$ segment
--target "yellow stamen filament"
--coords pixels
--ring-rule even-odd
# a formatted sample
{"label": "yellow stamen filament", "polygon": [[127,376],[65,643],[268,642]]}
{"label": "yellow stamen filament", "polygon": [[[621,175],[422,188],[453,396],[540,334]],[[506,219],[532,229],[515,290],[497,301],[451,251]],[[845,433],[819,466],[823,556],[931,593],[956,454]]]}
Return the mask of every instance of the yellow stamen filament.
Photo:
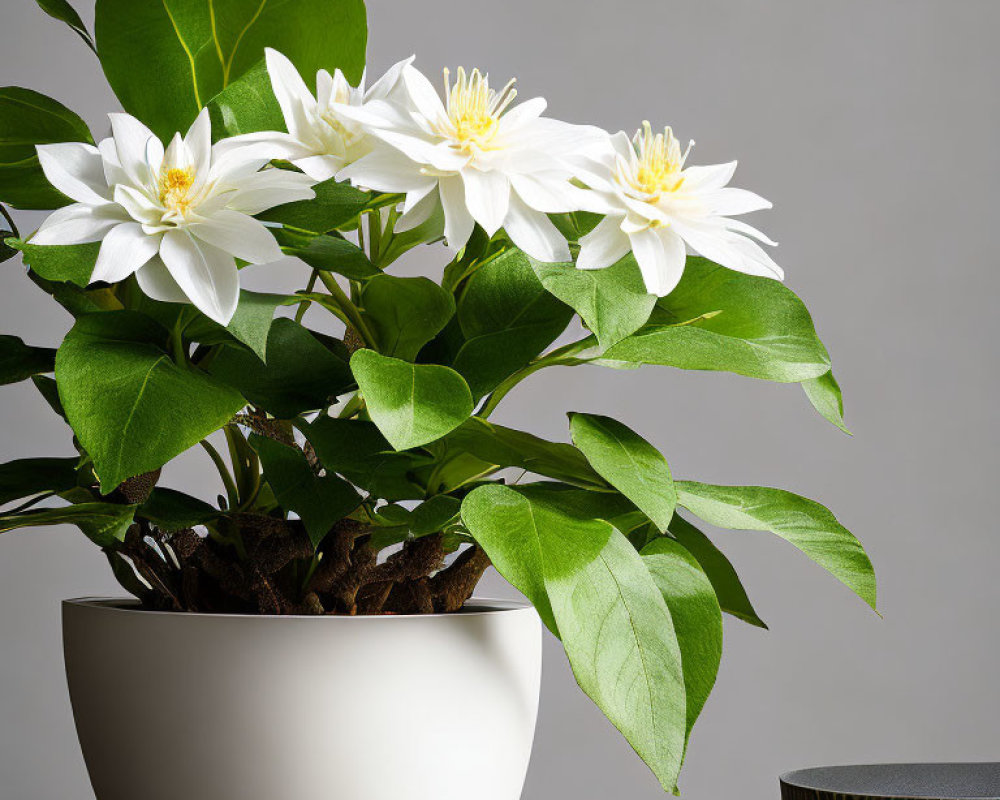
{"label": "yellow stamen filament", "polygon": [[162,172],[159,180],[160,198],[161,203],[169,210],[183,215],[189,210],[192,199],[189,194],[195,178],[194,171],[189,168],[185,169],[179,168],[170,168]]}
{"label": "yellow stamen filament", "polygon": [[687,149],[683,152],[670,127],[666,127],[663,133],[653,134],[650,124],[647,120],[633,140],[637,155],[637,162],[632,175],[628,176],[628,182],[638,191],[648,195],[657,196],[662,193],[676,191],[683,183],[682,171],[686,160],[694,142],[689,143]]}
{"label": "yellow stamen filament", "polygon": [[497,131],[500,117],[516,97],[515,78],[508,82],[499,93],[490,88],[488,77],[475,68],[469,75],[463,67],[458,67],[455,84],[451,83],[449,70],[444,69],[444,79],[447,113],[448,117],[443,132],[464,150],[474,146],[485,150]]}

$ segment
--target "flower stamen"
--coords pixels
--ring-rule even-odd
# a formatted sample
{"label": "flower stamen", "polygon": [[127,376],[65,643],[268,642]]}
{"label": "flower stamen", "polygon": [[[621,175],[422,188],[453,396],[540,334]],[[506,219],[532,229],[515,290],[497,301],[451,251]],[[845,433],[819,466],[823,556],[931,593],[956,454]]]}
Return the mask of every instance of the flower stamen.
{"label": "flower stamen", "polygon": [[663,133],[653,134],[650,123],[645,121],[641,130],[637,132],[633,140],[636,152],[633,174],[626,176],[627,182],[635,189],[643,194],[655,197],[665,192],[676,192],[683,183],[683,167],[695,141],[690,141],[686,150],[682,152],[678,141],[669,126],[665,128]]}
{"label": "flower stamen", "polygon": [[190,195],[190,190],[195,180],[194,169],[173,167],[165,170],[161,174],[159,181],[159,200],[168,210],[177,214],[184,215],[190,209],[192,202]]}
{"label": "flower stamen", "polygon": [[510,80],[499,93],[489,87],[489,77],[476,68],[469,75],[462,66],[457,71],[457,80],[452,84],[449,69],[444,69],[444,79],[447,119],[441,127],[441,133],[452,140],[459,149],[468,150],[472,148],[487,149],[498,129],[500,117],[518,95],[515,86],[516,79]]}

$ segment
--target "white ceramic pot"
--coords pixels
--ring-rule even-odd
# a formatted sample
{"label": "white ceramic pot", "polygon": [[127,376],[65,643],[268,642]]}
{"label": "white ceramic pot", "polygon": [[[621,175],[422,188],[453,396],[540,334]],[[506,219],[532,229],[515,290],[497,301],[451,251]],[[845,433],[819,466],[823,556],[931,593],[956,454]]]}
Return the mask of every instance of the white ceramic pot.
{"label": "white ceramic pot", "polygon": [[504,601],[476,600],[458,614],[351,617],[270,617],[146,612],[125,601],[87,599],[63,603],[64,648],[69,688],[79,737],[97,800],[514,800],[520,797],[530,754],[538,705],[541,662],[541,625],[533,607]]}

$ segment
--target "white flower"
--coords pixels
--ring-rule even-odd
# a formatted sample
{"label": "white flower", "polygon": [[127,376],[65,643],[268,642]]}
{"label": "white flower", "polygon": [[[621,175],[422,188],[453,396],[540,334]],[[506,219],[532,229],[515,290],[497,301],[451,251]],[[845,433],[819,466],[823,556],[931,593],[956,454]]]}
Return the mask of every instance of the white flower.
{"label": "white flower", "polygon": [[611,209],[593,231],[581,238],[577,268],[594,269],[610,266],[632,250],[649,292],[662,297],[672,291],[682,277],[688,249],[735,271],[783,279],[783,271],[753,239],[772,245],[776,244],[755,228],[727,217],[772,207],[770,203],[752,192],[726,187],[735,170],[736,162],[711,166],[684,166],[690,147],[683,153],[670,128],[654,136],[647,122],[631,142],[623,131],[613,136],[604,155],[581,170],[582,177]]}
{"label": "white flower", "polygon": [[429,218],[440,202],[444,215],[444,235],[453,250],[464,248],[477,221],[491,237],[502,226],[516,245],[541,261],[568,261],[568,244],[545,214],[586,209],[588,193],[570,184],[573,172],[565,160],[606,135],[596,129],[540,117],[547,103],[539,97],[510,108],[516,94],[511,80],[499,93],[490,88],[487,76],[459,68],[454,85],[445,70],[445,103],[424,75],[410,65],[403,67],[401,84],[406,103],[375,101],[356,107],[342,107],[340,113],[358,121],[385,144],[340,172],[337,177],[369,189],[406,194],[399,230],[410,228]]}
{"label": "white flower", "polygon": [[393,66],[368,90],[364,90],[364,77],[360,87],[351,87],[340,68],[332,75],[325,69],[317,72],[315,97],[309,90],[292,62],[277,50],[266,48],[266,62],[271,85],[283,114],[288,133],[264,132],[240,135],[227,140],[224,147],[240,146],[249,143],[269,143],[287,159],[316,181],[324,181],[333,177],[339,170],[371,151],[372,145],[362,125],[340,113],[339,109],[344,106],[359,106],[366,102],[388,99],[397,85],[402,69],[412,61],[412,57]]}
{"label": "white flower", "polygon": [[91,281],[119,282],[135,272],[141,290],[157,301],[190,302],[217,323],[229,324],[240,296],[236,258],[255,265],[279,260],[283,254],[266,227],[252,216],[276,205],[313,198],[312,180],[300,173],[277,169],[261,170],[273,156],[260,147],[234,148],[223,154],[212,144],[208,111],[203,110],[184,138],[177,133],[167,150],[148,128],[129,114],[111,114],[112,136],[96,147],[81,143],[40,145],[37,149],[42,169],[52,185],[76,202],[53,213],[43,223],[31,241],[40,245],[64,245],[102,241]]}

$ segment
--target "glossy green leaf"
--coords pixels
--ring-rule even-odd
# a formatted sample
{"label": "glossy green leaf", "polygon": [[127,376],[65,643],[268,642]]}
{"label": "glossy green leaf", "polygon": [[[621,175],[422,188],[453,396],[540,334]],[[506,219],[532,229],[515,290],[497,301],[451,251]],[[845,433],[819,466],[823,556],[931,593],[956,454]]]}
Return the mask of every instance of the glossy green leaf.
{"label": "glossy green leaf", "polygon": [[76,468],[78,458],[34,458],[14,460],[0,465],[0,505],[48,492],[57,493],[73,488],[77,485]]}
{"label": "glossy green leaf", "polygon": [[214,97],[208,104],[212,124],[213,138],[217,139],[261,131],[285,131],[285,124],[281,109],[274,94],[265,61],[261,60]]}
{"label": "glossy green leaf", "polygon": [[462,517],[467,528],[486,551],[496,568],[531,600],[549,626],[558,631],[578,683],[624,735],[669,792],[674,790],[684,751],[687,709],[681,659],[669,609],[641,557],[622,534],[606,521],[574,518],[538,500],[530,500],[513,488],[494,484],[475,489],[463,500]]}
{"label": "glossy green leaf", "polygon": [[641,551],[642,559],[666,603],[671,615],[681,654],[687,705],[687,733],[688,737],[714,686],[721,660],[723,640],[722,611],[711,582],[699,563],[678,541],[660,536]]}
{"label": "glossy green leaf", "polygon": [[724,371],[780,382],[799,382],[820,376],[830,369],[830,358],[816,334],[809,312],[798,297],[778,281],[734,272],[700,258],[688,258],[683,278],[676,289],[658,302],[648,325],[607,350],[599,363],[614,365],[658,364],[686,369]]}
{"label": "glossy green leaf", "polygon": [[844,411],[843,399],[840,387],[831,370],[819,377],[805,381],[801,384],[808,398],[816,410],[827,420],[846,433],[850,435],[850,431],[846,426],[843,415]]}
{"label": "glossy green leaf", "polygon": [[647,292],[634,257],[630,254],[606,269],[592,270],[576,269],[573,264],[557,264],[531,261],[534,271],[548,291],[573,308],[596,336],[601,347],[606,349],[634,333],[647,322],[658,298]]}
{"label": "glossy green leaf", "polygon": [[361,304],[364,317],[375,336],[379,353],[412,362],[422,347],[439,333],[455,313],[455,303],[452,295],[426,277],[398,277],[382,274],[366,282],[361,293]]}
{"label": "glossy green leaf", "polygon": [[83,120],[71,110],[51,98],[34,91],[17,87],[2,87],[0,91],[0,201],[21,209],[55,209],[68,204],[72,201],[50,185],[41,170],[35,147],[39,144],[70,142],[93,143],[90,132]]}
{"label": "glossy green leaf", "polygon": [[55,351],[49,348],[36,347],[27,345],[19,338],[7,335],[0,335],[0,385],[12,384],[25,380],[34,375],[42,373],[52,372],[54,368]]}
{"label": "glossy green leaf", "polygon": [[767,625],[760,618],[753,607],[735,569],[726,557],[703,532],[676,513],[671,522],[669,532],[698,562],[712,584],[722,610],[731,615],[754,626],[767,629]]}
{"label": "glossy green leaf", "polygon": [[161,0],[157,2],[136,2],[132,0],[96,0],[95,39],[105,75],[125,109],[148,124],[165,141],[177,131],[185,131],[205,104],[262,59],[267,46],[288,55],[308,84],[314,84],[317,70],[342,68],[353,85],[359,81],[364,67],[367,29],[363,0],[298,0],[293,4],[271,0]]}
{"label": "glossy green leaf", "polygon": [[360,505],[361,498],[351,484],[335,474],[329,473],[319,477],[312,469],[302,451],[265,437],[253,434],[248,441],[260,457],[265,478],[273,490],[275,498],[284,510],[294,512],[299,515],[314,546],[318,546],[329,532],[333,525]]}
{"label": "glossy green leaf", "polygon": [[109,547],[123,540],[128,529],[132,523],[136,507],[132,505],[124,505],[96,502],[51,509],[32,510],[18,514],[0,515],[0,533],[21,528],[70,524],[76,525],[96,544],[102,548]]}
{"label": "glossy green leaf", "polygon": [[149,497],[137,510],[137,515],[149,521],[163,531],[172,532],[208,523],[222,514],[220,510],[197,498],[169,488],[156,486],[152,491]]}
{"label": "glossy green leaf", "polygon": [[846,585],[875,610],[876,604],[876,582],[872,565],[860,542],[840,524],[827,508],[807,498],[779,489],[751,486],[720,486],[688,481],[677,482],[678,503],[708,523],[723,528],[772,532],[788,541]]}
{"label": "glossy green leaf", "polygon": [[97,259],[101,244],[97,242],[75,245],[38,246],[21,240],[14,239],[9,243],[22,253],[24,262],[36,274],[47,281],[71,283],[83,288],[88,285]]}
{"label": "glossy green leaf", "polygon": [[258,215],[261,219],[280,223],[300,230],[320,234],[325,233],[348,224],[367,206],[371,199],[370,193],[358,190],[346,182],[339,182],[331,178],[314,186],[315,198],[310,200],[298,201],[274,207]]}
{"label": "glossy green leaf", "polygon": [[413,364],[365,349],[355,352],[351,359],[351,368],[366,402],[370,416],[388,441],[398,450],[404,450],[432,442],[446,435],[470,417],[473,411],[472,395],[462,376],[447,367],[431,364]]}
{"label": "glossy green leaf", "polygon": [[625,425],[611,418],[599,415],[572,413],[570,417],[571,435],[576,446],[600,475],[632,502],[654,522],[661,531],[665,531],[673,515],[676,502],[676,494],[667,460],[647,441]]}
{"label": "glossy green leaf", "polygon": [[93,41],[84,23],[78,13],[67,0],[35,0],[40,8],[51,17],[68,25],[90,48],[94,49]]}
{"label": "glossy green leaf", "polygon": [[278,318],[271,324],[267,347],[268,360],[265,365],[256,354],[234,347],[222,347],[207,368],[212,374],[240,391],[249,402],[281,419],[288,419],[302,412],[326,407],[354,384],[343,347],[317,335],[290,319]]}
{"label": "glossy green leaf", "polygon": [[353,280],[362,281],[382,273],[371,262],[363,251],[355,245],[338,236],[330,235],[317,235],[286,230],[279,230],[274,233],[285,254],[298,258],[314,269],[326,272],[335,272]]}
{"label": "glossy green leaf", "polygon": [[55,379],[45,375],[33,375],[31,379],[36,388],[53,411],[65,420],[65,413],[58,396],[58,388]]}
{"label": "glossy green leaf", "polygon": [[62,404],[75,434],[92,459],[104,493],[109,492],[127,478],[156,469],[229,421],[245,402],[239,392],[198,371],[176,365],[162,348],[167,333],[150,319],[135,312],[119,311],[82,316],[66,337],[57,354],[55,372]]}

